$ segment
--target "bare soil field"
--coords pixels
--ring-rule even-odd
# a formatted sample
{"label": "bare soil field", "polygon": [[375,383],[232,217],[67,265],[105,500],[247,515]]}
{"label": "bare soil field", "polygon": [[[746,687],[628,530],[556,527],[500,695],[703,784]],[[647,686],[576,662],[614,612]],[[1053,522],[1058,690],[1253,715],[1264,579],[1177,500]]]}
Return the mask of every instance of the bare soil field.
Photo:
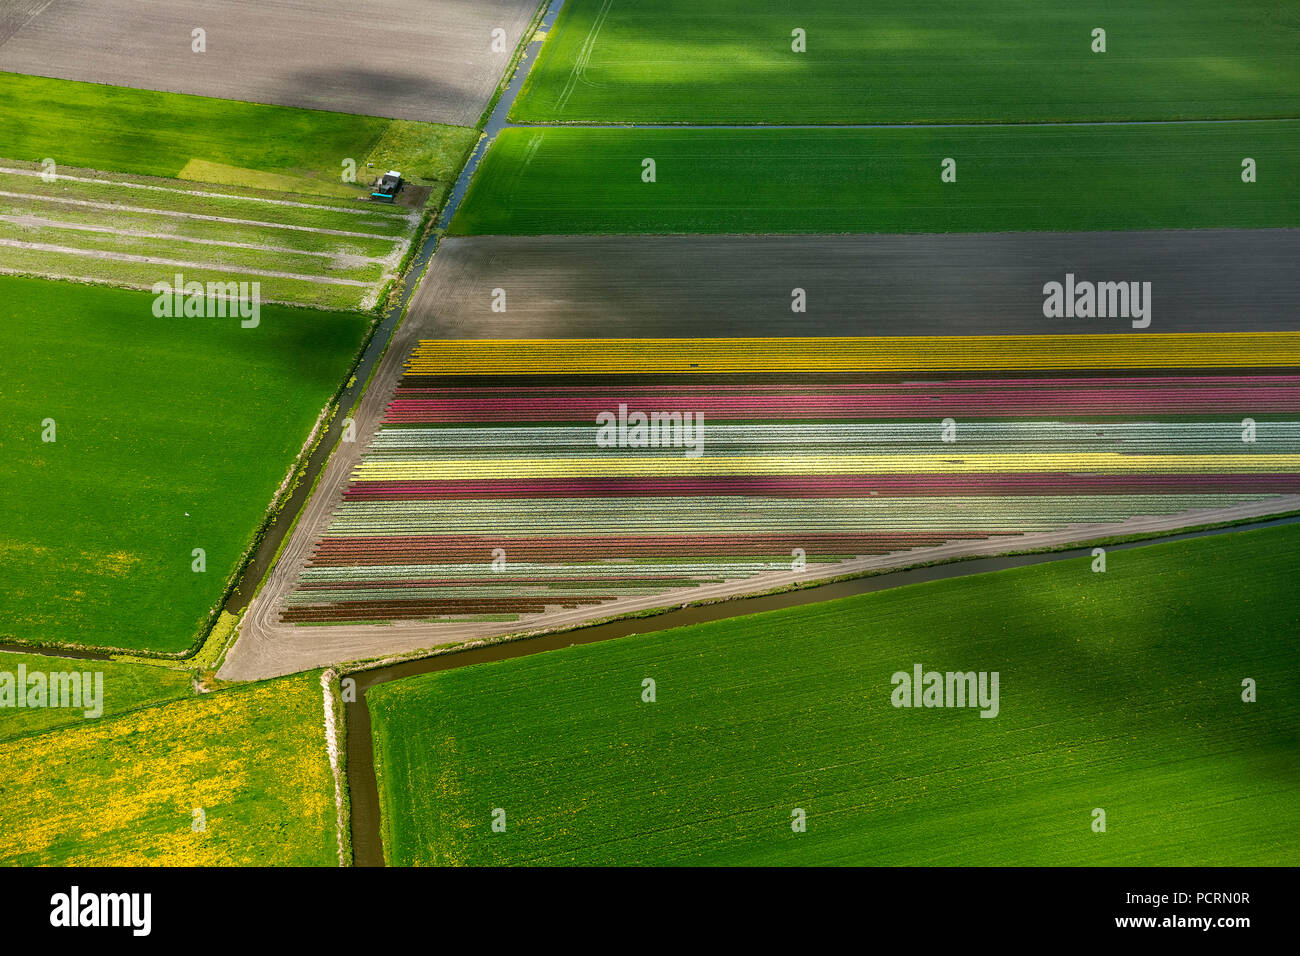
{"label": "bare soil field", "polygon": [[[538,5],[537,0],[394,0],[376,7],[326,0],[50,0],[19,0],[15,8],[0,14],[0,70],[248,101],[473,126],[490,99]],[[204,30],[205,52],[194,52],[193,31]],[[504,40],[493,44],[493,30],[504,30]]]}
{"label": "bare soil field", "polygon": [[[1044,318],[1044,284],[1073,274],[1080,281],[1151,282],[1151,332],[1284,331],[1300,329],[1300,229],[796,237],[677,236],[665,237],[450,237],[444,240],[411,306],[408,322],[428,323],[430,338],[554,338],[1125,333],[1134,330],[1123,318]],[[807,312],[792,312],[792,289],[805,290]],[[494,289],[505,289],[505,312],[493,311]]]}

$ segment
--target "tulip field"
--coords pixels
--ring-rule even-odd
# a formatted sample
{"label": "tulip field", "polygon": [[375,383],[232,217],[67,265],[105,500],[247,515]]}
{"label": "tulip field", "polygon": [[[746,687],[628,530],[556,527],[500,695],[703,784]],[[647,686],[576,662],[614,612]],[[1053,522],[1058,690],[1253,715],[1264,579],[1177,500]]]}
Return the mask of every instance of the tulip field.
{"label": "tulip field", "polygon": [[[742,340],[690,342],[671,350],[672,360],[701,370],[653,376],[635,361],[637,343],[610,340],[595,376],[572,375],[560,343],[424,342],[415,349],[381,427],[352,473],[351,482],[282,612],[283,622],[305,624],[399,620],[518,620],[545,612],[792,569],[795,560],[825,565],[855,557],[911,551],[959,540],[998,537],[1223,507],[1300,491],[1300,375],[1246,373],[957,377],[927,383],[872,380],[862,367],[847,381],[854,355],[873,369],[869,340],[840,343],[837,375],[790,372],[803,361],[799,348],[747,351]],[[698,428],[698,436],[669,431],[662,441],[601,446],[596,432],[600,416],[621,409],[675,413]],[[511,378],[515,363],[556,370],[523,383]],[[778,357],[762,376],[754,364],[767,354]],[[623,377],[608,370],[626,358]],[[823,339],[803,349],[831,349]]]}

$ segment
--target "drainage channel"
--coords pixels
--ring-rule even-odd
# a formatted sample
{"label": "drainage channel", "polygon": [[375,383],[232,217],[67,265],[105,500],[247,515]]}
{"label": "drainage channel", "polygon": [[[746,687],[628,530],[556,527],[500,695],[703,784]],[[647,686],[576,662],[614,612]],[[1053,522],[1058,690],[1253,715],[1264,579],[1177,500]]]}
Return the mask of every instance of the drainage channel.
{"label": "drainage channel", "polygon": [[[347,773],[351,805],[351,831],[354,866],[385,866],[370,716],[365,695],[374,686],[393,680],[491,662],[512,659],[572,646],[591,644],[637,634],[648,634],[684,626],[881,591],[903,586],[1092,556],[1090,546],[1062,551],[962,560],[806,587],[798,590],[689,607],[646,618],[629,618],[542,636],[526,638],[389,665],[348,675],[356,679],[356,701],[345,705]],[[1106,547],[1108,554],[1151,545],[1300,523],[1300,514],[1225,527],[1175,533]]]}
{"label": "drainage channel", "polygon": [[507,118],[535,62],[545,37],[553,26],[564,4],[564,0],[555,0],[548,7],[518,62],[515,71],[485,124],[482,135],[451,192],[437,223],[437,231],[444,231],[463,200],[479,164],[496,137],[502,130],[513,125]]}

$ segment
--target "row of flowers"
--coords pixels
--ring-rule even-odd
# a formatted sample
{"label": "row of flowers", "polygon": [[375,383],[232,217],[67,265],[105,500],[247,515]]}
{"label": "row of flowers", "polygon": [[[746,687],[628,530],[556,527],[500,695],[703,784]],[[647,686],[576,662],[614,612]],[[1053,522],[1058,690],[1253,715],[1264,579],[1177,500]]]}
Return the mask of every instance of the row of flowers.
{"label": "row of flowers", "polygon": [[[626,386],[619,376],[502,380],[505,346],[488,342],[477,366],[492,365],[491,377],[448,380],[431,374],[431,362],[469,346],[422,344],[283,613],[283,620],[302,624],[399,620],[512,620],[575,607],[865,556],[918,551],[953,542],[1235,505],[1300,490],[1300,376],[1278,374],[958,379],[934,382],[801,383],[798,376],[747,381],[662,378]],[[703,414],[704,453],[691,458],[679,448],[598,447],[592,437],[598,415],[620,405]]]}

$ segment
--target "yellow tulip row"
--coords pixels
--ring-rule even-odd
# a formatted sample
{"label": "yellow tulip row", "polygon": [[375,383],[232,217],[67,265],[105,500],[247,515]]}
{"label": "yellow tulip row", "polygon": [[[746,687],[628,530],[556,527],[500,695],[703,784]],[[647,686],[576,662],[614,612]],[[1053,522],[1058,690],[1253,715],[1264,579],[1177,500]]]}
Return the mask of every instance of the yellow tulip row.
{"label": "yellow tulip row", "polygon": [[1300,332],[1234,333],[1128,333],[1073,335],[939,336],[788,338],[471,340],[422,340],[408,361],[407,372],[414,375],[720,373],[770,373],[1053,370],[1082,369],[1280,367],[1300,366]]}
{"label": "yellow tulip row", "polygon": [[588,476],[717,476],[758,475],[775,476],[920,473],[927,474],[969,474],[1025,472],[1188,474],[1207,473],[1300,472],[1300,454],[1178,455],[1099,453],[874,455],[760,457],[648,457],[612,450],[603,455],[575,458],[418,459],[395,461],[362,461],[355,469],[353,481],[438,480],[508,478],[558,478]]}

